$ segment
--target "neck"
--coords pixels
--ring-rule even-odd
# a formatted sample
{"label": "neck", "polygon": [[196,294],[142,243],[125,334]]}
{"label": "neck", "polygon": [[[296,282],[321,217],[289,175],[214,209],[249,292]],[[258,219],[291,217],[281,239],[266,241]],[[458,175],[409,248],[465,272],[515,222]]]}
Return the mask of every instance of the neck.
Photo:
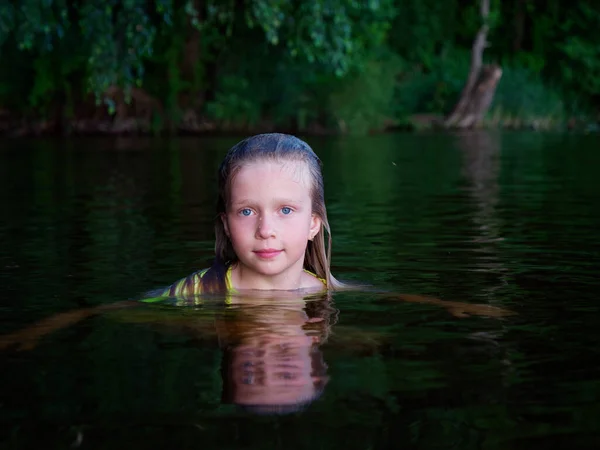
{"label": "neck", "polygon": [[302,288],[303,273],[303,268],[299,266],[299,270],[290,270],[278,275],[266,275],[258,273],[248,269],[241,264],[237,264],[232,267],[231,280],[234,288],[238,290],[281,290],[285,291],[296,290]]}

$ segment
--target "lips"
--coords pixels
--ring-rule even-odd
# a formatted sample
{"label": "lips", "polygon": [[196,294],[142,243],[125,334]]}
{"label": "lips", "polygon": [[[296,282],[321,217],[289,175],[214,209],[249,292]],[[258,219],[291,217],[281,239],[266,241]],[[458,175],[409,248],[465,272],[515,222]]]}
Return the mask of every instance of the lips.
{"label": "lips", "polygon": [[257,250],[253,252],[260,258],[265,259],[270,259],[274,258],[279,255],[282,251],[283,250],[271,249],[260,249],[262,250]]}

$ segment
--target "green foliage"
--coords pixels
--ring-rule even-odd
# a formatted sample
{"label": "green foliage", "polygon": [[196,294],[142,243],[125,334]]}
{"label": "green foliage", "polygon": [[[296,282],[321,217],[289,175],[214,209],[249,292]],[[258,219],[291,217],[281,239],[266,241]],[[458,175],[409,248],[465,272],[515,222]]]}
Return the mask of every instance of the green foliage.
{"label": "green foliage", "polygon": [[[190,108],[203,117],[238,128],[262,124],[304,130],[315,124],[362,133],[416,113],[446,113],[452,108],[467,78],[473,37],[482,23],[477,0],[369,0],[247,0],[123,0],[7,0],[0,3],[0,107],[32,117],[73,114],[75,104],[87,103],[91,94],[112,113],[117,105],[103,94],[111,87],[124,88],[126,102],[132,87],[140,87],[160,103],[162,117],[153,117],[153,122],[173,128]],[[485,61],[500,61],[504,71],[494,106],[506,114],[563,116],[574,111],[597,111],[600,103],[600,6],[591,2],[492,0],[488,19],[490,47],[484,51]]]}
{"label": "green foliage", "polygon": [[394,53],[387,53],[378,58],[374,58],[364,63],[357,72],[347,77],[335,87],[329,98],[329,108],[336,124],[340,131],[352,134],[365,134],[372,130],[380,130],[393,116],[393,110],[394,92],[396,84],[396,78],[402,67],[402,61]]}
{"label": "green foliage", "polygon": [[[184,10],[194,28],[205,30],[214,25],[224,25],[230,36],[235,19],[235,2],[208,1],[206,5],[206,14],[202,23],[195,2],[188,0],[183,3],[170,0],[126,0],[122,2],[115,0],[104,1],[84,0],[70,5],[64,0],[20,0],[4,3],[0,8],[0,43],[4,42],[11,32],[15,34],[18,47],[22,50],[36,50],[50,53],[71,27],[77,27],[79,34],[77,44],[87,57],[88,82],[91,91],[99,94],[112,85],[127,86],[141,85],[144,77],[144,59],[152,55],[158,27],[172,24],[171,19],[178,9]],[[251,28],[258,25],[263,31],[267,41],[273,45],[284,44],[292,55],[302,56],[310,62],[316,62],[341,76],[348,71],[354,54],[374,43],[381,43],[385,37],[393,11],[391,0],[360,2],[341,0],[320,0],[312,2],[296,2],[288,0],[257,0],[248,3],[245,13],[246,24]],[[76,16],[74,24],[69,19]]]}
{"label": "green foliage", "polygon": [[80,10],[81,17],[79,24],[87,48],[88,60],[89,81],[90,89],[96,93],[102,93],[112,85],[126,86],[141,85],[144,73],[143,58],[151,54],[156,31],[156,27],[151,23],[145,10],[146,0],[130,0],[122,2],[113,0],[104,3],[86,2]]}
{"label": "green foliage", "polygon": [[10,34],[10,33],[14,26],[15,18],[15,11],[13,5],[7,2],[0,7],[0,46],[2,46]]}
{"label": "green foliage", "polygon": [[543,118],[563,119],[565,114],[565,107],[559,90],[553,89],[543,82],[535,72],[519,66],[504,65],[503,74],[497,88],[492,109],[498,114],[509,117],[518,117],[526,120],[530,119]]}
{"label": "green foliage", "polygon": [[600,36],[598,32],[600,25],[600,10],[582,2],[573,12],[571,16],[562,27],[567,37],[558,47],[565,57],[561,65],[561,75],[571,89],[585,92],[594,95],[600,95]]}
{"label": "green foliage", "polygon": [[246,78],[237,77],[232,75],[224,77],[220,84],[216,94],[215,100],[207,104],[207,113],[211,118],[228,127],[238,128],[256,124],[260,118],[260,108],[259,99],[252,95],[252,87]]}
{"label": "green foliage", "polygon": [[532,52],[517,52],[512,60],[512,64],[516,67],[521,67],[526,71],[534,73],[540,75],[546,63],[545,59],[542,55]]}
{"label": "green foliage", "polygon": [[485,52],[515,69],[521,67],[540,76],[544,83],[552,83],[555,91],[563,96],[566,104],[573,103],[573,99],[598,108],[600,92],[600,38],[597,31],[600,24],[600,5],[596,2],[569,2],[562,0],[552,0],[547,2],[503,2],[499,5],[501,13],[500,25],[491,35],[492,47]]}
{"label": "green foliage", "polygon": [[457,22],[453,16],[459,6],[459,2],[455,0],[442,2],[435,0],[426,0],[420,1],[397,2],[397,12],[389,38],[389,44],[391,48],[408,61],[428,69],[434,64],[437,57],[437,48],[444,45],[448,40],[448,36],[453,36],[458,31]]}
{"label": "green foliage", "polygon": [[246,20],[249,27],[259,26],[264,32],[267,41],[274,45],[283,44],[293,56],[305,60],[311,64],[315,63],[326,71],[333,71],[337,76],[342,76],[350,71],[354,62],[364,51],[382,44],[390,27],[390,21],[395,15],[394,1],[390,0],[382,0],[363,2],[344,0],[315,0],[310,2],[285,0],[264,0],[251,2],[246,12]]}
{"label": "green foliage", "polygon": [[417,112],[426,113],[438,113],[447,112],[456,101],[465,82],[469,67],[470,53],[464,49],[450,48],[431,63],[430,69],[426,71],[420,67],[413,68],[402,74],[396,87],[396,116],[401,117]]}

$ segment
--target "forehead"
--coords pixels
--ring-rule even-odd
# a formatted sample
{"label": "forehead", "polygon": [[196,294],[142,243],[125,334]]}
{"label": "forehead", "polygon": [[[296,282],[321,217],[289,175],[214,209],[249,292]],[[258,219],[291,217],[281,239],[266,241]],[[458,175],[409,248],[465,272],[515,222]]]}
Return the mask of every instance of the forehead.
{"label": "forehead", "polygon": [[310,190],[311,186],[311,178],[307,163],[300,161],[258,161],[242,165],[236,173],[232,177],[230,186],[232,194],[237,191],[258,188],[271,188],[275,190],[281,189],[306,190]]}

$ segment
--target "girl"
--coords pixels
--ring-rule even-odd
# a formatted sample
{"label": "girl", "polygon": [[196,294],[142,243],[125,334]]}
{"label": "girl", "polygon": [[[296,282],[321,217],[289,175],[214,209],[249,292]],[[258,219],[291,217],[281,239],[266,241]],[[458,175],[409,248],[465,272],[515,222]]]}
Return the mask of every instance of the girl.
{"label": "girl", "polygon": [[161,292],[155,292],[161,296],[185,298],[208,293],[228,293],[251,290],[267,290],[312,292],[339,289],[343,285],[333,277],[330,270],[331,250],[331,236],[324,199],[324,191],[320,160],[311,148],[302,140],[286,134],[271,133],[254,136],[242,141],[229,150],[218,171],[219,193],[217,203],[215,259],[211,267],[200,271],[180,280]]}

